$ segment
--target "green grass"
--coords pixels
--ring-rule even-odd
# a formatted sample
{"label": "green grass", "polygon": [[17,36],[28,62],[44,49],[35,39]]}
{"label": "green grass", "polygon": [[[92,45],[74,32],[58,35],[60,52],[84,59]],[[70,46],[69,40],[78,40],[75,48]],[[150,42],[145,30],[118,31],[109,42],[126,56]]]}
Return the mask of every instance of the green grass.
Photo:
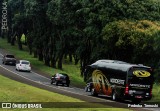
{"label": "green grass", "polygon": [[25,43],[26,39],[25,41],[25,35],[23,33],[21,37],[21,42],[24,43]]}
{"label": "green grass", "polygon": [[30,61],[32,66],[37,69],[43,72],[45,72],[50,75],[52,75],[56,73],[57,72],[63,72],[69,74],[71,81],[71,85],[73,85],[79,87],[84,87],[85,85],[84,81],[83,83],[83,79],[80,75],[80,69],[79,65],[74,65],[70,63],[66,62],[67,63],[63,64],[63,70],[61,70],[49,67],[44,65],[44,62],[40,61],[38,61],[38,59],[33,57],[33,55],[29,55],[29,52],[27,52],[28,48],[25,46],[23,46],[23,51],[18,50],[18,46],[17,45],[13,46],[12,46],[6,42],[6,39],[4,39],[0,38],[0,48],[4,49],[13,54],[18,58],[20,58],[25,59]]}
{"label": "green grass", "polygon": [[83,102],[81,101],[80,100],[65,96],[55,93],[54,93],[44,90],[37,88],[24,84],[20,83],[10,79],[4,77],[0,75],[0,79],[1,83],[0,88],[1,91],[0,96],[0,101],[3,102],[27,102],[25,101],[30,102],[40,102],[38,101],[45,102],[55,102],[53,101],[60,102]]}
{"label": "green grass", "polygon": [[[31,86],[15,81],[7,78],[0,75],[0,79],[1,83],[0,88],[0,102],[84,102],[80,100],[55,93],[51,92],[41,89]],[[129,109],[113,108],[48,108],[44,109],[45,108],[41,109],[32,109],[29,110],[39,111],[45,111],[43,110],[50,111],[120,111],[125,110],[127,111]],[[18,111],[22,110],[22,109],[13,109],[17,111]],[[1,110],[7,111],[6,110],[6,109],[0,109]],[[27,110],[27,111],[30,109],[23,109],[24,110],[22,111]],[[102,107],[104,106],[102,105],[101,105]],[[91,103],[86,103],[89,104]],[[95,105],[97,105],[96,103]]]}
{"label": "green grass", "polygon": [[152,99],[149,101],[154,102],[160,102],[160,83],[155,83],[153,87],[152,93],[153,95]]}

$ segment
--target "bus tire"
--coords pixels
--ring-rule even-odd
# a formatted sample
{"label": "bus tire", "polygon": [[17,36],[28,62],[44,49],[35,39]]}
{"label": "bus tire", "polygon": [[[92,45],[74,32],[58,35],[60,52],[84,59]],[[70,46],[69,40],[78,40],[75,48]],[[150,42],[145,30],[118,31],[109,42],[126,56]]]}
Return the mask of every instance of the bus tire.
{"label": "bus tire", "polygon": [[94,88],[92,88],[91,91],[91,95],[94,96],[98,96],[98,92],[97,94]]}
{"label": "bus tire", "polygon": [[117,96],[115,91],[113,91],[112,96],[112,100],[115,101],[117,100]]}

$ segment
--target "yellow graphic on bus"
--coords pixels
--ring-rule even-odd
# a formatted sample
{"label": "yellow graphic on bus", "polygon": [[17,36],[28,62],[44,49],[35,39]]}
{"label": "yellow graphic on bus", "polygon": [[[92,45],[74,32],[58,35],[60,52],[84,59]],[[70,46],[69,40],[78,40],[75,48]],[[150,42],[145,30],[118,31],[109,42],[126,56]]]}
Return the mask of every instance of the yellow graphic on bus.
{"label": "yellow graphic on bus", "polygon": [[140,70],[135,70],[137,71],[133,71],[133,74],[138,77],[149,77],[151,75],[148,71]]}
{"label": "yellow graphic on bus", "polygon": [[112,91],[110,84],[108,80],[104,74],[99,70],[94,70],[92,74],[92,79],[94,87],[97,92],[99,92],[103,91],[103,93],[107,95],[111,95]]}

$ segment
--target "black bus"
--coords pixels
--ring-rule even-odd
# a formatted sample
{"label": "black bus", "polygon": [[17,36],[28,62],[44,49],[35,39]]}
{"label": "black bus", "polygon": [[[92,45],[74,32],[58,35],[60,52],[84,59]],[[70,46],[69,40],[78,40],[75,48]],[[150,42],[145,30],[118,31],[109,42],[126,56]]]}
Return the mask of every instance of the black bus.
{"label": "black bus", "polygon": [[91,92],[91,95],[96,96],[99,94],[107,95],[112,97],[112,100],[123,99],[130,100],[134,102],[135,103],[139,103],[143,100],[150,100],[152,97],[152,88],[154,79],[153,76],[153,71],[151,67],[140,65],[132,64],[121,61],[113,60],[99,60],[94,63],[90,65],[88,65],[84,72],[84,76],[87,81],[87,85],[85,89],[87,93],[88,92]]}

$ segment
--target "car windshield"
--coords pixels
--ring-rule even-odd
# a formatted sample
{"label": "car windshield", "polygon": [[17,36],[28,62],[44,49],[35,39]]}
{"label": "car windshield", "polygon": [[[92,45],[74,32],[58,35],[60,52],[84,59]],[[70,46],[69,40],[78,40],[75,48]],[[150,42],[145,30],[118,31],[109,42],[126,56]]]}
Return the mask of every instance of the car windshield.
{"label": "car windshield", "polygon": [[6,55],[7,58],[14,58],[14,56],[12,55]]}
{"label": "car windshield", "polygon": [[30,63],[28,62],[24,61],[20,63],[28,65]]}

